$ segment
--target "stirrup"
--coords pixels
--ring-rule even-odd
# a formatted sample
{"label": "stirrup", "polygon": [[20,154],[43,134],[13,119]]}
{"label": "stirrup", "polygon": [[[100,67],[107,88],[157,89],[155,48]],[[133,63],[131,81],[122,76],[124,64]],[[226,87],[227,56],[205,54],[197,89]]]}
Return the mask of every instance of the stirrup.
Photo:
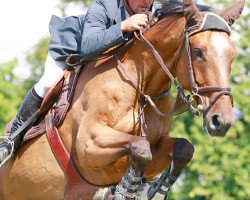
{"label": "stirrup", "polygon": [[[153,199],[153,198],[157,192],[158,193],[164,195],[166,195],[165,196],[164,200],[167,200],[168,198],[169,193],[171,188],[174,183],[179,178],[170,174],[172,166],[172,164],[170,164],[167,170],[163,172],[161,176],[158,179],[158,180],[153,183],[149,188],[147,193],[148,197],[149,200]],[[167,182],[167,178],[168,180],[169,182]]]}
{"label": "stirrup", "polygon": [[11,148],[11,150],[9,156],[6,157],[2,162],[1,164],[0,162],[0,167],[1,167],[10,159],[13,154],[14,150],[14,140],[10,140],[8,136],[0,136],[0,140],[1,139],[5,142],[9,144],[10,144]]}
{"label": "stirrup", "polygon": [[137,192],[142,184],[143,176],[135,176],[131,170],[133,170],[133,168],[131,165],[125,174],[122,178],[121,182],[117,185],[116,184],[116,189],[114,195],[114,200],[118,200],[133,199],[137,199]]}

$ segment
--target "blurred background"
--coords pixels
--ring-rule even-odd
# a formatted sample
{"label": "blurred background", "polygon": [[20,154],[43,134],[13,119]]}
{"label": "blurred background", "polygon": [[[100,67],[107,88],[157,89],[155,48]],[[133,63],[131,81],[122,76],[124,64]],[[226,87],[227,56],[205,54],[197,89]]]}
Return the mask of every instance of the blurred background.
{"label": "blurred background", "polygon": [[[237,51],[237,55],[232,67],[231,76],[231,83],[234,99],[235,121],[233,126],[229,131],[225,138],[212,138],[205,132],[202,126],[202,117],[196,119],[188,112],[176,117],[173,124],[171,135],[175,137],[179,136],[186,138],[194,144],[195,148],[194,158],[184,171],[180,179],[171,191],[170,200],[187,200],[191,199],[198,200],[250,200],[250,86],[250,1],[246,1],[246,5],[241,18],[236,21],[232,28],[232,39]],[[28,0],[6,0],[1,2],[0,13],[0,25],[1,29],[0,34],[0,136],[4,133],[5,127],[8,121],[14,117],[20,104],[28,90],[37,82],[42,75],[44,62],[47,54],[49,37],[48,23],[52,14],[60,16],[77,15],[85,12],[92,0],[44,0],[40,1]],[[235,1],[231,0],[205,0],[196,2],[211,6],[215,11],[219,11]]]}

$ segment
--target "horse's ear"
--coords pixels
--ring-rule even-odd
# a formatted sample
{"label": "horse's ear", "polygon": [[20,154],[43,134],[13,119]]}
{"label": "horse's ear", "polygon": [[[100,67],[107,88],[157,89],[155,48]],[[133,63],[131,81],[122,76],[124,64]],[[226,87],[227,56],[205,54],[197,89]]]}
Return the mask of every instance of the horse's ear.
{"label": "horse's ear", "polygon": [[201,13],[200,12],[197,7],[192,0],[183,0],[183,13],[186,19],[188,27],[191,27],[195,25],[203,19],[203,17]]}
{"label": "horse's ear", "polygon": [[243,10],[245,2],[245,0],[239,0],[239,1],[233,4],[219,13],[218,14],[231,26],[234,22],[235,20],[239,18]]}
{"label": "horse's ear", "polygon": [[203,17],[201,13],[200,12],[197,7],[192,0],[183,0],[183,13],[186,19],[188,27],[189,27],[193,26],[202,21]]}

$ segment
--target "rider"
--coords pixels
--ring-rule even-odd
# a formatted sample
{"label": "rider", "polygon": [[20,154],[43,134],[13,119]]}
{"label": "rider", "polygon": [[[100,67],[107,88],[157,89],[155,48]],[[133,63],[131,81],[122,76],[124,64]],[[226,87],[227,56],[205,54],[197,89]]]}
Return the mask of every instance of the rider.
{"label": "rider", "polygon": [[[91,5],[86,15],[74,16],[63,18],[52,16],[50,23],[50,31],[51,37],[49,46],[49,50],[45,64],[45,68],[44,73],[40,80],[32,87],[25,97],[18,111],[11,128],[11,135],[17,130],[38,111],[45,96],[49,88],[53,86],[56,81],[63,73],[67,66],[65,63],[66,58],[71,54],[75,54],[80,59],[87,60],[97,56],[112,47],[129,39],[131,32],[138,30],[146,26],[148,22],[148,17],[144,12],[153,10],[153,0],[95,0]],[[5,142],[0,143],[0,165],[11,153],[11,143],[3,141]],[[25,132],[25,130],[14,138],[14,153],[18,150],[21,145]]]}

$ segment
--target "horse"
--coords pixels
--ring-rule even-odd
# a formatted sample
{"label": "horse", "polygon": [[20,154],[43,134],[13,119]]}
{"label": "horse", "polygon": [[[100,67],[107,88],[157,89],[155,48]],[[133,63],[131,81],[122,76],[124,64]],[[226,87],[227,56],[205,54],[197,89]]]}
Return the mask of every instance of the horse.
{"label": "horse", "polygon": [[[22,147],[0,170],[0,200],[19,200],[92,199],[98,187],[108,187],[102,199],[152,199],[156,193],[163,192],[163,199],[167,196],[168,191],[180,174],[182,169],[191,161],[194,151],[193,145],[187,140],[183,138],[175,138],[170,136],[170,130],[173,118],[173,113],[176,103],[169,89],[172,82],[180,92],[180,96],[184,96],[181,89],[185,88],[192,95],[183,99],[196,113],[193,103],[194,99],[203,109],[203,122],[205,130],[212,136],[224,136],[232,124],[233,107],[229,81],[231,65],[235,55],[235,50],[230,40],[230,27],[235,19],[239,17],[244,5],[244,1],[239,1],[218,14],[205,11],[199,11],[196,5],[190,0],[184,0],[183,4],[176,1],[169,1],[157,10],[152,20],[150,28],[136,37],[125,50],[119,51],[113,56],[86,63],[83,67],[76,86],[71,105],[62,124],[58,129],[61,139],[70,155],[78,172],[90,186],[86,188],[82,187],[76,199],[66,195],[68,177],[57,162],[48,142],[46,135],[42,135],[26,142]],[[145,188],[150,180],[162,172],[162,175],[148,189],[145,196],[139,196],[141,185]],[[163,190],[164,185],[168,190]],[[93,188],[91,192],[86,190]],[[212,21],[217,24],[208,23]]]}

